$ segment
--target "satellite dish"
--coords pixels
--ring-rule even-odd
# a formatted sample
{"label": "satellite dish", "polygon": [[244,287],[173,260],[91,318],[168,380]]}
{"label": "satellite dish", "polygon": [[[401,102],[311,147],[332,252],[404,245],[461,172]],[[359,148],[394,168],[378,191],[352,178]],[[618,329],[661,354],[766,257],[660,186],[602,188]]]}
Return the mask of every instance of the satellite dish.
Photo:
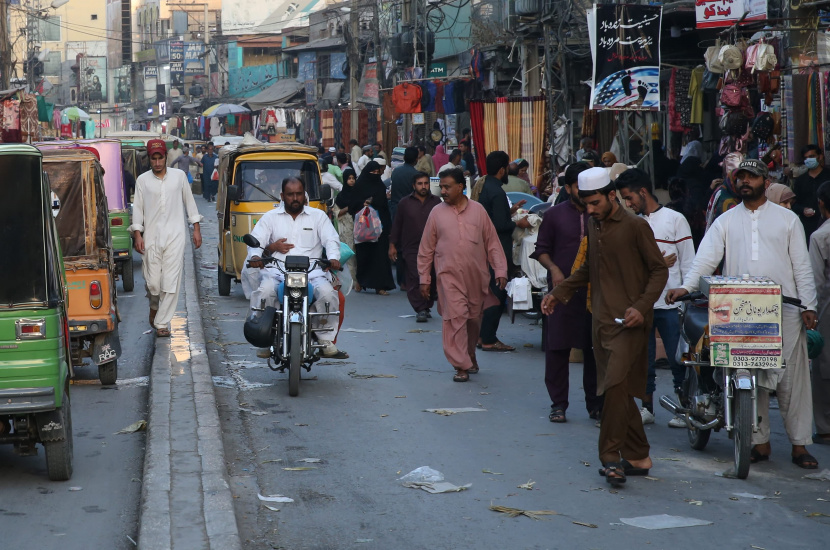
{"label": "satellite dish", "polygon": [[68,3],[71,0],[53,0],[50,5],[51,8],[56,9]]}

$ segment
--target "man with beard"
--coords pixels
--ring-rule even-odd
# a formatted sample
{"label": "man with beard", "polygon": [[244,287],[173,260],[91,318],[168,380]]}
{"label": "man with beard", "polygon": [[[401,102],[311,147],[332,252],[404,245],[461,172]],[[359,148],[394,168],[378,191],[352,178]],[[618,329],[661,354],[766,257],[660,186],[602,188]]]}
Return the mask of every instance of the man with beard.
{"label": "man with beard", "polygon": [[[525,201],[521,201],[511,209],[506,193],[502,187],[507,181],[508,174],[509,156],[504,151],[493,151],[486,158],[487,175],[484,180],[477,200],[485,209],[496,230],[506,258],[512,258],[512,249],[513,245],[512,234],[514,229],[518,227],[526,229],[531,226],[525,217],[516,222],[511,221],[512,216]],[[514,347],[506,345],[498,340],[497,333],[500,320],[506,306],[506,291],[497,285],[495,276],[491,271],[491,290],[498,300],[499,304],[485,310],[481,326],[481,350],[486,351],[515,351]]]}
{"label": "man with beard", "polygon": [[442,340],[445,356],[456,371],[454,382],[467,382],[470,374],[479,373],[475,350],[483,310],[488,301],[494,301],[488,285],[490,274],[495,274],[497,287],[503,290],[507,282],[507,264],[494,227],[482,206],[464,196],[465,178],[460,168],[439,173],[442,202],[433,209],[427,221],[419,249],[417,262],[420,279],[420,290],[424,299],[429,299],[432,291],[433,273],[437,273],[438,310],[442,318]]}
{"label": "man with beard", "polygon": [[150,309],[149,321],[159,337],[170,337],[169,325],[174,315],[180,291],[186,242],[185,209],[187,213],[186,223],[193,224],[193,244],[198,249],[201,244],[200,222],[202,218],[194,201],[185,173],[179,169],[167,167],[167,151],[165,143],[158,139],[148,140],[147,149],[152,170],[137,177],[133,207],[133,222],[129,229],[133,232],[135,250],[144,256],[142,266]]}
{"label": "man with beard", "polygon": [[416,314],[416,322],[426,322],[431,316],[431,309],[434,303],[434,280],[432,294],[426,300],[421,294],[417,261],[419,247],[427,220],[433,208],[442,203],[440,199],[432,194],[430,190],[430,175],[419,171],[413,178],[413,193],[406,196],[399,203],[391,231],[389,249],[389,257],[392,262],[397,262],[399,254],[403,257],[406,268],[406,279],[407,297]]}
{"label": "man with beard", "polygon": [[599,457],[603,465],[600,472],[612,486],[621,486],[630,475],[646,475],[652,464],[649,454],[649,445],[634,397],[643,398],[646,383],[648,336],[653,315],[653,304],[662,292],[668,277],[668,269],[647,222],[623,209],[617,200],[615,188],[606,169],[595,167],[580,173],[578,177],[579,195],[592,219],[588,229],[587,261],[543,298],[542,309],[544,314],[552,314],[557,304],[567,304],[579,288],[590,283],[593,318],[593,346],[597,364],[598,394],[604,394],[599,441]]}
{"label": "man with beard", "polygon": [[[546,320],[545,363],[545,383],[551,402],[550,422],[566,423],[566,413],[569,403],[569,361],[571,348],[583,350],[583,386],[586,407],[591,418],[598,419],[602,408],[602,398],[597,395],[596,365],[593,351],[591,334],[592,318],[587,302],[588,288],[579,288],[568,303],[557,308]],[[571,274],[582,240],[587,238],[589,217],[578,194],[577,180],[579,173],[589,169],[587,163],[574,163],[568,167],[561,181],[570,199],[546,210],[538,234],[535,252],[530,256],[542,264],[548,271],[548,288],[554,288],[560,284]]]}
{"label": "man with beard", "polygon": [[[676,305],[668,305],[665,301],[665,295],[668,290],[682,284],[684,275],[689,272],[695,255],[690,226],[683,215],[659,204],[651,191],[652,183],[648,175],[643,170],[632,168],[619,175],[615,182],[616,188],[630,209],[648,222],[669,269],[668,283],[660,297],[654,304],[653,325],[649,332],[648,363],[648,376],[645,397],[640,411],[644,424],[654,423],[653,394],[655,390],[656,368],[656,340],[655,331],[659,331],[672,373],[675,392],[679,392],[685,377],[685,367],[676,363],[675,357],[680,334],[679,318]],[[668,422],[669,427],[678,428],[686,428],[685,421],[676,416]]]}
{"label": "man with beard", "polygon": [[700,276],[710,276],[723,259],[723,275],[740,277],[745,274],[768,277],[780,285],[782,294],[798,298],[807,309],[802,312],[795,306],[784,304],[782,316],[783,346],[782,356],[786,364],[786,369],[758,369],[757,413],[759,417],[759,431],[752,434],[751,463],[769,460],[771,449],[770,443],[769,392],[776,391],[780,410],[792,448],[792,462],[801,468],[814,469],[818,466],[817,460],[807,452],[806,445],[812,444],[812,397],[805,328],[814,329],[817,323],[817,295],[803,227],[795,213],[767,200],[765,190],[770,184],[767,166],[757,158],[742,161],[735,173],[741,204],[724,213],[714,222],[701,243],[691,269],[684,279],[682,287],[670,290],[666,298],[668,304],[698,289]]}
{"label": "man with beard", "polygon": [[[274,209],[266,213],[257,223],[251,233],[272,257],[284,261],[287,255],[297,255],[312,258],[321,258],[325,249],[326,257],[331,263],[331,269],[340,270],[340,243],[338,234],[325,212],[305,205],[306,190],[304,182],[300,178],[292,177],[282,181],[281,203]],[[318,266],[309,273],[308,283],[314,288],[313,303],[310,308],[311,312],[324,313],[338,310],[339,297],[331,282],[331,275]],[[314,334],[322,348],[321,355],[327,358],[345,359],[349,356],[333,344],[338,332],[338,315],[314,316],[312,327],[318,330]],[[280,307],[277,303],[277,289],[285,275],[270,264],[265,270],[260,285],[251,295],[251,308],[261,308],[263,300],[265,306]],[[249,248],[250,267],[264,269],[264,265],[259,255],[260,249]],[[258,357],[269,357],[269,349],[258,350]]]}

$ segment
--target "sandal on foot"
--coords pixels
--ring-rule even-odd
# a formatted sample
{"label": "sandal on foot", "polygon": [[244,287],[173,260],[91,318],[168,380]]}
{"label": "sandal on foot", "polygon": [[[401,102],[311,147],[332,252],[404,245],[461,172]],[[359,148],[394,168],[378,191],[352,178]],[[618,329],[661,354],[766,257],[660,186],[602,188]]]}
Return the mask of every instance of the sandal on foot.
{"label": "sandal on foot", "polygon": [[482,349],[483,345],[482,346],[482,342],[480,338],[477,342],[476,347],[478,349]]}
{"label": "sandal on foot", "polygon": [[604,468],[604,477],[606,478],[606,482],[616,488],[620,487],[626,483],[626,477],[623,466],[619,463],[608,463]]}
{"label": "sandal on foot", "polygon": [[[621,463],[625,476],[647,476],[649,473],[649,469],[644,468],[640,468],[633,465],[628,461],[626,459],[622,459]],[[605,476],[606,474],[604,468],[599,468],[599,476]]]}
{"label": "sandal on foot", "polygon": [[515,348],[499,341],[491,345],[482,345],[482,351],[489,352],[510,352],[515,351]]}
{"label": "sandal on foot", "polygon": [[389,292],[385,290],[377,290],[375,291],[377,295],[388,296],[389,294]]}
{"label": "sandal on foot", "polygon": [[349,357],[348,353],[345,352],[341,350],[339,350],[335,353],[330,355],[327,355],[323,354],[322,357],[326,359],[348,359]]}
{"label": "sandal on foot", "polygon": [[792,462],[801,468],[806,469],[818,469],[818,463],[815,457],[805,452],[805,453],[792,457]]}
{"label": "sandal on foot", "polygon": [[769,455],[760,453],[757,449],[753,447],[750,453],[750,463],[756,463],[770,460],[769,459]]}
{"label": "sandal on foot", "polygon": [[162,329],[156,329],[156,336],[159,337],[170,337],[171,334],[169,329],[165,328],[160,328]]}
{"label": "sandal on foot", "polygon": [[551,411],[549,415],[549,421],[556,423],[563,423],[567,422],[564,408],[558,407],[552,407]]}
{"label": "sandal on foot", "polygon": [[479,369],[480,370],[478,365],[475,365],[471,367],[465,371],[469,374],[475,374],[479,373]]}
{"label": "sandal on foot", "polygon": [[469,380],[469,376],[468,372],[462,369],[456,369],[456,373],[453,378],[454,383],[455,382],[468,382]]}

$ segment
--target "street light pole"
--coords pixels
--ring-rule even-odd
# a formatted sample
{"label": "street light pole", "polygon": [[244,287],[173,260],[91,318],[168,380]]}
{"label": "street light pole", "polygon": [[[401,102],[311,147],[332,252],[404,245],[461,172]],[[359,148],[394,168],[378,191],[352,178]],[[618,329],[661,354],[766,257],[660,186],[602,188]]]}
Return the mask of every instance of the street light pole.
{"label": "street light pole", "polygon": [[99,106],[97,112],[99,115],[99,138],[103,137],[102,136],[103,125],[102,124],[102,110]]}
{"label": "street light pole", "polygon": [[349,56],[350,102],[350,135],[352,139],[358,139],[359,129],[359,114],[357,110],[357,97],[358,93],[357,68],[360,56],[359,51],[359,23],[358,0],[351,0],[350,19],[350,34],[351,44],[348,45]]}

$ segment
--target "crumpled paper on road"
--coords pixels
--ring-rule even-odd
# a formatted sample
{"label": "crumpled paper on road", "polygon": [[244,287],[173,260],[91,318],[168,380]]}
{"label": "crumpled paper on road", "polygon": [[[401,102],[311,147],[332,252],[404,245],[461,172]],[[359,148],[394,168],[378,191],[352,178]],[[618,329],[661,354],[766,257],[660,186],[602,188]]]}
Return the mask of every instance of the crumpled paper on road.
{"label": "crumpled paper on road", "polygon": [[424,482],[404,482],[403,486],[408,488],[421,489],[429,493],[434,494],[456,492],[460,492],[469,489],[472,484],[468,484],[461,486],[457,486],[449,482],[444,481],[442,482],[436,482],[432,483]]}
{"label": "crumpled paper on road", "polygon": [[811,474],[804,475],[803,477],[807,479],[817,480],[822,481],[830,481],[830,469],[825,469],[820,472]]}
{"label": "crumpled paper on road", "polygon": [[630,518],[620,518],[620,521],[628,525],[645,529],[652,530],[711,525],[714,522],[689,517],[675,516],[664,514],[659,515],[645,516]]}
{"label": "crumpled paper on road", "polygon": [[444,416],[449,416],[454,414],[470,412],[487,412],[487,410],[482,408],[477,408],[465,407],[463,408],[451,408],[429,409],[425,409],[424,412],[429,412],[437,414]]}
{"label": "crumpled paper on road", "polygon": [[147,424],[146,420],[140,420],[114,433],[117,434],[128,434],[146,430]]}

